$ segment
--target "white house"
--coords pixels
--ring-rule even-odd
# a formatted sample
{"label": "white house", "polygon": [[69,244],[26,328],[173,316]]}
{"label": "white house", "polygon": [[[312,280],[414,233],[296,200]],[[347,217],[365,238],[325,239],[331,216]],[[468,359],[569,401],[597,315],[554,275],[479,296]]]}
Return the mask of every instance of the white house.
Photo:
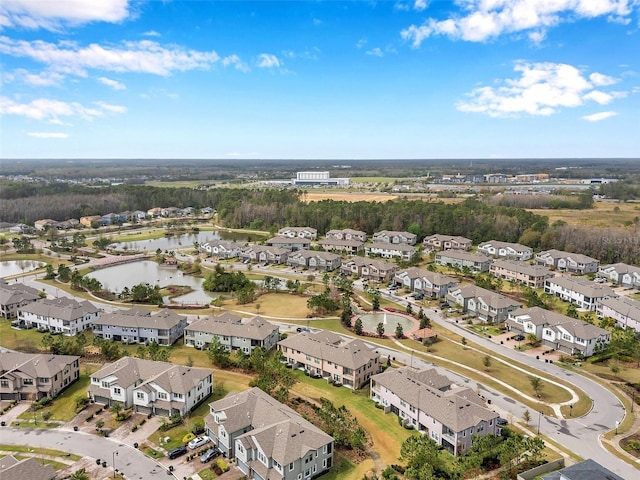
{"label": "white house", "polygon": [[365,255],[390,259],[393,258],[398,258],[405,261],[410,261],[417,253],[416,248],[409,244],[405,243],[376,242],[369,244],[365,244]]}
{"label": "white house", "polygon": [[196,320],[185,329],[185,345],[203,349],[207,349],[215,336],[228,351],[241,349],[245,354],[250,355],[254,348],[261,347],[268,351],[275,347],[279,339],[279,328],[259,316],[244,319],[229,313],[224,313],[218,316]]}
{"label": "white house", "polygon": [[317,229],[309,227],[286,227],[279,229],[277,235],[279,236],[291,238],[305,238],[311,240],[317,239]]}
{"label": "white house", "polygon": [[15,283],[9,284],[0,278],[0,315],[7,319],[16,318],[20,308],[32,302],[36,301],[40,298],[39,293],[37,290],[22,283]]}
{"label": "white house", "polygon": [[259,245],[251,245],[242,249],[240,253],[240,260],[247,261],[254,263],[282,264],[286,263],[289,252],[290,251],[282,248]]}
{"label": "white house", "polygon": [[472,285],[467,285],[452,288],[445,297],[450,302],[462,306],[463,310],[469,314],[475,316],[484,321],[492,323],[498,323],[506,320],[510,312],[521,307],[522,303],[496,292]]}
{"label": "white house", "polygon": [[493,257],[524,261],[531,259],[533,255],[533,249],[529,247],[516,243],[504,242],[493,240],[481,243],[478,247],[477,251]]}
{"label": "white house", "polygon": [[370,398],[383,407],[385,413],[392,413],[398,416],[403,424],[411,426],[422,434],[426,435],[453,455],[461,455],[471,447],[473,437],[479,435],[500,435],[501,429],[498,425],[498,414],[486,407],[482,398],[469,387],[455,385],[446,376],[438,374],[435,369],[431,369],[418,371],[408,367],[398,368],[390,368],[379,374],[372,377],[370,389]]}
{"label": "white house", "polygon": [[214,239],[205,242],[200,245],[200,251],[206,253],[210,256],[217,258],[239,258],[243,246],[237,242]]}
{"label": "white house", "polygon": [[615,320],[617,326],[624,328],[632,328],[640,333],[640,302],[636,301],[631,298],[622,296],[622,297],[604,299],[599,301],[597,307],[598,317],[603,318],[607,317]]}
{"label": "white house", "polygon": [[598,276],[609,280],[613,283],[628,288],[633,288],[640,289],[640,267],[629,265],[622,263],[618,263],[602,266],[601,266],[598,272]]}
{"label": "white house", "polygon": [[372,240],[375,243],[385,243],[400,244],[415,245],[417,240],[417,235],[409,232],[401,231],[397,231],[384,230],[374,233]]}
{"label": "white house", "polygon": [[574,304],[579,308],[585,309],[591,311],[595,311],[599,301],[608,298],[612,298],[617,296],[613,290],[607,286],[593,282],[583,278],[557,276],[545,280],[544,289],[545,293],[551,294],[563,300]]}
{"label": "white house", "polygon": [[97,403],[108,405],[119,402],[126,408],[134,408],[136,412],[166,416],[178,413],[183,417],[212,393],[213,375],[212,370],[185,366],[130,357],[123,357],[115,362],[106,365],[91,375],[91,382],[88,388],[88,396]]}
{"label": "white house", "polygon": [[545,345],[554,349],[573,355],[591,356],[599,348],[606,346],[610,341],[611,333],[607,330],[577,319],[572,318],[555,312],[537,307],[519,309],[510,313],[506,323],[508,329],[512,332],[526,335],[533,334]]}
{"label": "white house", "polygon": [[19,307],[18,312],[18,322],[26,327],[54,333],[61,333],[67,336],[73,336],[87,329],[100,318],[101,311],[88,301],[79,301],[66,297],[51,299],[41,299]]}
{"label": "white house", "polygon": [[552,249],[539,253],[535,255],[535,263],[539,265],[546,265],[547,267],[556,269],[560,271],[565,271],[580,274],[597,273],[599,266],[599,261],[591,257],[585,255]]}
{"label": "white house", "polygon": [[307,480],[320,476],[331,468],[333,463],[333,438],[325,433],[289,407],[279,402],[256,387],[246,391],[230,395],[209,404],[210,412],[204,419],[208,435],[223,453],[229,458],[235,458],[237,467],[250,479]]}
{"label": "white house", "polygon": [[266,240],[265,244],[268,246],[280,248],[284,249],[288,251],[294,251],[304,249],[309,249],[311,241],[307,238],[301,237],[277,236]]}

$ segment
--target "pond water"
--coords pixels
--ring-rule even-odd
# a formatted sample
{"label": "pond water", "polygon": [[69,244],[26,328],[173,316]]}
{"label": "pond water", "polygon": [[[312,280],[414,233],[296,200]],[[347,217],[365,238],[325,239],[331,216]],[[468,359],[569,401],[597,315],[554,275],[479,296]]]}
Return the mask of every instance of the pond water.
{"label": "pond water", "polygon": [[196,234],[191,233],[138,241],[126,241],[115,243],[113,248],[117,251],[144,251],[155,252],[158,248],[164,251],[168,251],[186,248],[193,248],[194,242],[203,243],[210,240],[235,240],[242,243],[249,242],[261,238],[255,235],[242,233],[215,230],[213,231],[201,231]]}
{"label": "pond water", "polygon": [[[163,287],[171,285],[189,286],[194,290],[188,294],[171,299],[172,302],[197,303],[209,303],[219,295],[217,293],[204,291],[202,287],[203,279],[189,275],[184,275],[179,269],[163,267],[153,261],[141,261],[127,264],[118,265],[94,271],[86,275],[100,281],[106,290],[119,293],[126,287],[130,288],[141,283],[146,283]],[[166,297],[165,302],[170,301]]]}
{"label": "pond water", "polygon": [[362,320],[364,330],[373,333],[377,333],[377,327],[379,323],[383,323],[386,335],[395,335],[395,330],[399,322],[402,326],[405,334],[416,326],[415,321],[410,318],[400,315],[383,312],[382,313],[366,314],[362,314],[358,317]]}
{"label": "pond water", "polygon": [[38,261],[24,259],[26,260],[20,260],[0,261],[0,277],[6,277],[20,274],[25,273],[44,267],[46,263]]}

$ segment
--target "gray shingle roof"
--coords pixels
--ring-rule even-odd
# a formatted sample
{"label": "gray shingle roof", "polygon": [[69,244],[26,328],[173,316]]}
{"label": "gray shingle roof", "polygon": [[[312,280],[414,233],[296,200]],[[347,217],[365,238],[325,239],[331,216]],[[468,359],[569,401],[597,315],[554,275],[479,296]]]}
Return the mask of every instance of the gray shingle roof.
{"label": "gray shingle roof", "polygon": [[450,249],[436,254],[436,258],[449,258],[463,261],[485,263],[490,263],[492,262],[491,258],[481,254],[473,253],[466,252],[461,250]]}
{"label": "gray shingle roof", "polygon": [[24,306],[19,310],[36,315],[68,321],[75,320],[83,317],[88,314],[94,314],[100,310],[88,301],[79,301],[66,297],[51,299],[42,299]]}
{"label": "gray shingle roof", "polygon": [[491,269],[503,269],[508,271],[525,275],[535,278],[556,276],[546,267],[542,265],[532,265],[519,261],[498,259],[493,262]]}
{"label": "gray shingle roof", "polygon": [[538,326],[561,327],[576,337],[587,340],[608,334],[608,330],[598,327],[587,322],[538,307],[517,309],[509,314],[513,317],[517,317],[527,315],[532,324]]}
{"label": "gray shingle roof", "polygon": [[134,308],[104,314],[93,324],[97,325],[103,325],[138,328],[150,328],[168,330],[178,325],[182,322],[186,322],[186,317],[178,314],[168,309],[164,309],[157,312],[153,312],[141,307],[132,307]]}
{"label": "gray shingle roof", "polygon": [[587,264],[591,263],[598,262],[598,260],[588,256],[582,254],[563,251],[553,249],[541,252],[536,255],[536,258],[543,258],[550,257],[554,259],[566,258],[570,257],[575,261],[580,264]]}
{"label": "gray shingle roof", "polygon": [[42,465],[36,458],[28,458],[18,461],[11,456],[0,459],[0,477],[9,480],[53,480],[56,476],[56,472],[52,466],[47,464]]}
{"label": "gray shingle roof", "polygon": [[484,401],[470,388],[454,386],[448,378],[438,374],[434,369],[416,372],[407,367],[398,369],[390,368],[384,372],[373,376],[372,381],[386,388],[411,405],[419,408],[420,410],[456,432],[460,432],[466,429],[477,425],[482,421],[489,421],[499,418],[497,414],[484,406]]}
{"label": "gray shingle roof", "polygon": [[0,280],[0,305],[10,305],[20,303],[24,301],[34,301],[40,298],[37,290],[26,285],[18,283],[8,284],[3,280]]}
{"label": "gray shingle roof", "polygon": [[605,285],[599,284],[583,278],[556,276],[546,281],[545,283],[554,284],[567,289],[568,290],[576,292],[590,298],[600,298],[608,296],[616,296],[615,292],[612,289]]}
{"label": "gray shingle roof", "polygon": [[640,302],[639,302],[628,297],[618,297],[614,298],[602,299],[599,303],[610,308],[618,313],[636,321],[640,321]]}
{"label": "gray shingle roof", "polygon": [[0,354],[0,376],[3,376],[9,372],[13,372],[20,371],[33,378],[39,377],[46,378],[50,378],[62,370],[68,365],[73,363],[79,359],[80,356],[44,354],[33,354],[14,352],[4,352]]}
{"label": "gray shingle roof", "polygon": [[184,331],[191,332],[203,332],[218,335],[247,338],[255,340],[263,340],[269,337],[274,331],[278,331],[278,327],[272,324],[260,316],[244,319],[231,314],[225,313],[219,316],[201,319],[194,322],[187,327]]}

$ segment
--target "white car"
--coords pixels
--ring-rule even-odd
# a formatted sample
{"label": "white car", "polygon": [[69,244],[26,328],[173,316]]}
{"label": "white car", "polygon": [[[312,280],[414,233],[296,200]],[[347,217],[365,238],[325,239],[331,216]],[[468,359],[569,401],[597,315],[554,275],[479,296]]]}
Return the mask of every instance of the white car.
{"label": "white car", "polygon": [[206,436],[199,436],[192,440],[188,443],[188,447],[191,449],[196,449],[210,442],[210,438]]}

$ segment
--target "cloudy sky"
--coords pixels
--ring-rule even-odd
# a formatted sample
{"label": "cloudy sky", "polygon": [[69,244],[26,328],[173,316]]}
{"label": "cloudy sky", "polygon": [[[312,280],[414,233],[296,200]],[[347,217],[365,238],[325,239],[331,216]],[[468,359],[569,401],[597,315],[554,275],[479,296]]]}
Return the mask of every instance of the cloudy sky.
{"label": "cloudy sky", "polygon": [[640,157],[640,0],[508,0],[270,1],[2,0],[0,9],[0,155],[4,158],[194,158],[283,159],[617,157]]}

